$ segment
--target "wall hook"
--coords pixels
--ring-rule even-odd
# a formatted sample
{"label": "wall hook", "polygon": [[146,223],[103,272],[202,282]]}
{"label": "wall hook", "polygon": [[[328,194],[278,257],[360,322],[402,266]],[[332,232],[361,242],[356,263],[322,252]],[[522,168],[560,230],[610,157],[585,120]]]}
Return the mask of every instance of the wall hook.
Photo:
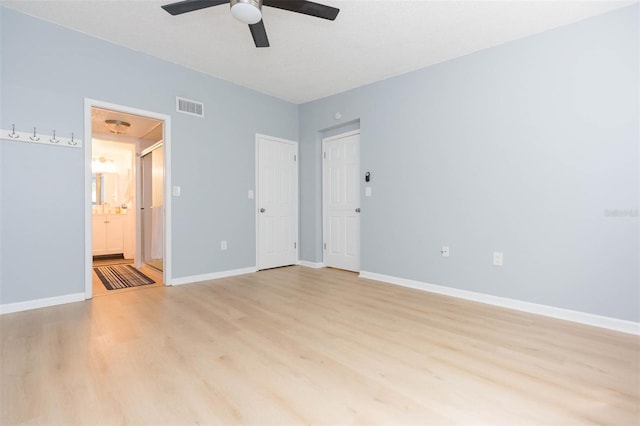
{"label": "wall hook", "polygon": [[59,143],[59,139],[56,138],[56,132],[55,128],[52,132],[52,138],[51,138],[48,140],[52,143]]}
{"label": "wall hook", "polygon": [[40,140],[41,139],[37,136],[36,131],[36,127],[32,128],[34,129],[33,132],[33,136],[30,136],[30,138],[31,140],[36,142]]}
{"label": "wall hook", "polygon": [[7,135],[11,138],[18,138],[21,136],[18,134],[16,134],[15,129],[15,124],[12,124],[12,132]]}
{"label": "wall hook", "polygon": [[70,133],[70,137],[63,137],[57,136],[57,132],[55,129],[50,133],[43,133],[38,131],[37,127],[33,127],[33,131],[24,131],[20,130],[18,134],[16,130],[16,125],[12,123],[11,130],[5,129],[0,129],[0,139],[37,144],[43,144],[66,147],[81,148],[83,144],[82,138],[75,138],[75,132]]}

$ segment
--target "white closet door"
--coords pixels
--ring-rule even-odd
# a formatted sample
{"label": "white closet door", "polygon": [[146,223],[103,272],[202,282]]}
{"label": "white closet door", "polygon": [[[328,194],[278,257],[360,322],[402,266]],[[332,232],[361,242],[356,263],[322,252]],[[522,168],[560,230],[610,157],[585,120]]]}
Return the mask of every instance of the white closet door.
{"label": "white closet door", "polygon": [[258,161],[258,191],[257,206],[258,210],[257,251],[257,263],[258,269],[264,269],[295,264],[297,263],[297,241],[298,221],[297,181],[298,177],[297,160],[297,143],[259,135],[257,139]]}
{"label": "white closet door", "polygon": [[323,208],[324,262],[326,266],[353,271],[360,271],[360,196],[359,192],[360,184],[360,133],[350,133],[323,140]]}

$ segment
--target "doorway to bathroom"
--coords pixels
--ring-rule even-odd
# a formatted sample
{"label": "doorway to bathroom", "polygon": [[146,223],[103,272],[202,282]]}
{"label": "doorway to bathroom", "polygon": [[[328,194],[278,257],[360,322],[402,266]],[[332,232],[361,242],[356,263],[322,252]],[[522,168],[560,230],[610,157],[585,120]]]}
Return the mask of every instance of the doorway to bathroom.
{"label": "doorway to bathroom", "polygon": [[165,285],[166,262],[165,195],[165,135],[168,117],[124,107],[87,100],[85,114],[85,128],[89,134],[85,162],[87,166],[87,196],[89,206],[85,221],[85,231],[87,235],[85,290],[87,298],[124,291]]}

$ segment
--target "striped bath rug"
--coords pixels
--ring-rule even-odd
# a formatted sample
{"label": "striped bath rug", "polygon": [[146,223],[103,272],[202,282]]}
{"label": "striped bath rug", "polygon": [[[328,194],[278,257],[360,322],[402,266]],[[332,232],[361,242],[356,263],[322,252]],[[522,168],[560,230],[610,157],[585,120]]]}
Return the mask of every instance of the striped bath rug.
{"label": "striped bath rug", "polygon": [[112,265],[106,266],[95,267],[94,270],[107,290],[112,290],[151,284],[156,283],[154,281],[131,265]]}

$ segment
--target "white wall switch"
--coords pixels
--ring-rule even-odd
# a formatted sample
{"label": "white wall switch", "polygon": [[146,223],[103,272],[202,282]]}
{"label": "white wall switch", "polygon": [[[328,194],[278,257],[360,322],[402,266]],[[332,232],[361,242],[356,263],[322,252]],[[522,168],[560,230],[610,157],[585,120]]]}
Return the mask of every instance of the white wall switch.
{"label": "white wall switch", "polygon": [[173,186],[172,191],[172,195],[175,197],[180,197],[181,193],[181,187],[176,185],[177,186]]}
{"label": "white wall switch", "polygon": [[503,253],[501,252],[493,252],[493,265],[498,266],[503,266]]}
{"label": "white wall switch", "polygon": [[254,191],[252,190],[248,190],[248,199],[254,199]]}
{"label": "white wall switch", "polygon": [[449,257],[450,253],[449,248],[448,246],[442,246],[442,248],[440,252],[443,258],[444,257]]}
{"label": "white wall switch", "polygon": [[370,186],[366,186],[368,187],[365,187],[365,197],[371,197],[372,191],[372,190]]}
{"label": "white wall switch", "polygon": [[220,249],[224,251],[225,250],[227,250],[228,246],[227,247],[227,242],[226,240],[222,240],[220,244]]}

